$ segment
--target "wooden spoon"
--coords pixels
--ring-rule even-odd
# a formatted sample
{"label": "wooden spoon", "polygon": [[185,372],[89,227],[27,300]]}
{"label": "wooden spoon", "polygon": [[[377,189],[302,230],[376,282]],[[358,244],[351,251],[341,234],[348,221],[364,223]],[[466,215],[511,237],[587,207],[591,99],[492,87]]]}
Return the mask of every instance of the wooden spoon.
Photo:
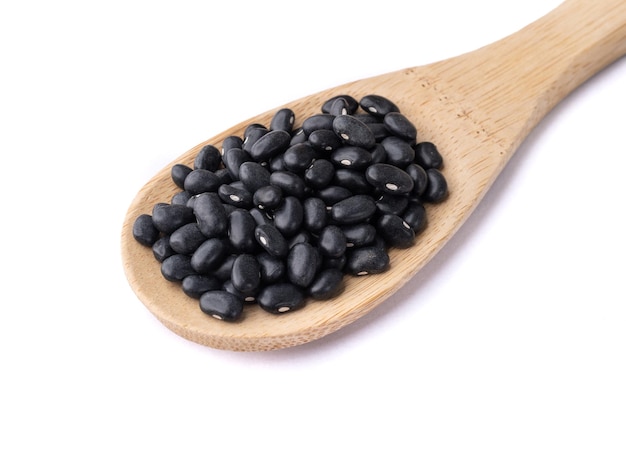
{"label": "wooden spoon", "polygon": [[[548,14],[515,34],[473,52],[425,66],[410,68],[342,85],[286,104],[301,119],[319,111],[324,100],[338,94],[348,94],[358,98],[367,94],[380,94],[394,101],[418,128],[418,139],[435,141],[445,160],[444,172],[450,188],[449,198],[442,204],[427,207],[429,223],[412,248],[390,251],[391,267],[385,274],[346,278],[344,293],[329,301],[310,301],[303,309],[282,315],[269,314],[256,306],[246,306],[245,319],[240,323],[221,322],[200,312],[198,301],[186,296],[179,286],[164,279],[150,249],[137,243],[132,236],[132,224],[139,214],[150,213],[155,203],[168,202],[179,189],[170,181],[170,166],[163,169],[141,189],[128,209],[122,232],[122,257],[128,281],[140,300],[165,326],[186,339],[215,348],[242,351],[260,351],[295,346],[320,338],[349,324],[366,314],[401,287],[441,249],[473,211],[523,140],[541,119],[560,101],[579,85],[606,66],[626,54],[626,2],[622,0],[568,0]],[[268,125],[275,108],[237,125],[192,148],[173,162],[191,165],[198,150],[207,143],[219,146],[227,135],[242,135],[245,127],[254,121]]]}

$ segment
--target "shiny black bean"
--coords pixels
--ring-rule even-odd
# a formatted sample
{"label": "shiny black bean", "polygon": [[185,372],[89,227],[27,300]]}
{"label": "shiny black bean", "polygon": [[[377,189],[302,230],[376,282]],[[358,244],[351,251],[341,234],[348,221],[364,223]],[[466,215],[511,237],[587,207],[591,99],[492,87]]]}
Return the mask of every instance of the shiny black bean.
{"label": "shiny black bean", "polygon": [[171,177],[176,186],[184,190],[184,182],[187,176],[191,173],[193,169],[183,164],[174,164],[171,169]]}
{"label": "shiny black bean", "polygon": [[385,138],[392,135],[391,131],[388,128],[384,123],[380,122],[375,122],[373,123],[368,123],[367,125],[370,130],[374,136],[376,142],[380,142]]}
{"label": "shiny black bean", "polygon": [[344,273],[339,268],[328,268],[319,272],[307,289],[307,293],[314,299],[319,300],[325,300],[335,296],[341,292]]}
{"label": "shiny black bean", "polygon": [[199,300],[200,308],[203,312],[217,319],[229,322],[236,322],[242,318],[244,301],[239,297],[226,291],[219,290],[214,290],[203,293]]}
{"label": "shiny black bean", "polygon": [[219,167],[222,161],[220,152],[216,146],[210,145],[204,145],[196,155],[194,159],[194,169],[204,169],[215,172]]}
{"label": "shiny black bean", "polygon": [[341,101],[342,106],[345,106],[348,114],[354,114],[358,109],[358,102],[353,96],[343,94],[335,96],[329,99],[323,103],[321,108],[322,112],[327,113],[332,113],[331,111],[333,107],[337,101]]}
{"label": "shiny black bean", "polygon": [[237,187],[233,182],[232,184],[224,184],[220,186],[217,193],[223,202],[239,208],[250,208],[252,205],[252,195],[247,189]]}
{"label": "shiny black bean", "polygon": [[220,290],[223,283],[213,276],[207,275],[187,275],[182,281],[182,289],[185,294],[192,298],[199,299],[201,295],[208,291],[216,290]]}
{"label": "shiny black bean", "polygon": [[415,201],[411,201],[408,205],[404,212],[402,214],[402,218],[411,228],[416,234],[420,232],[425,228],[427,220],[425,207],[420,203]]}
{"label": "shiny black bean", "polygon": [[258,254],[257,258],[260,268],[261,280],[264,285],[275,283],[283,279],[286,272],[286,265],[284,260],[264,251]]}
{"label": "shiny black bean", "polygon": [[314,147],[307,143],[300,143],[291,146],[284,152],[283,159],[283,163],[286,169],[296,173],[300,173],[310,166],[313,161],[317,156],[317,152]]}
{"label": "shiny black bean", "polygon": [[415,233],[409,224],[407,223],[399,216],[391,214],[384,214],[377,219],[377,228],[378,232],[389,246],[400,248],[407,248],[414,244],[415,238]]}
{"label": "shiny black bean", "polygon": [[262,210],[256,207],[254,207],[248,210],[254,219],[258,227],[267,224],[273,224],[273,219],[269,211]]}
{"label": "shiny black bean", "polygon": [[255,123],[248,126],[244,131],[244,133],[242,149],[249,153],[252,146],[263,136],[267,134],[270,130],[264,126],[258,123]]}
{"label": "shiny black bean", "polygon": [[303,229],[292,236],[288,240],[289,247],[290,249],[295,245],[299,243],[306,243],[313,244],[314,240],[312,233],[308,231]]}
{"label": "shiny black bean", "polygon": [[188,174],[184,181],[184,189],[193,195],[194,195],[206,192],[215,192],[221,184],[221,180],[214,172],[204,169],[195,169]]}
{"label": "shiny black bean", "polygon": [[330,211],[331,218],[338,223],[343,224],[348,224],[359,223],[368,219],[376,212],[376,206],[372,197],[368,195],[357,194],[335,203],[332,207]]}
{"label": "shiny black bean", "polygon": [[319,190],[315,193],[317,197],[323,200],[327,206],[331,206],[335,204],[352,196],[354,194],[347,188],[342,186],[336,185],[330,185]]}
{"label": "shiny black bean", "polygon": [[286,196],[292,196],[302,198],[305,193],[306,185],[302,177],[290,171],[275,171],[271,173],[269,181],[271,185],[279,187]]}
{"label": "shiny black bean", "polygon": [[247,303],[252,303],[256,302],[256,290],[252,292],[247,293],[239,290],[235,286],[230,279],[223,282],[221,289],[232,294],[240,299],[244,302],[244,306]]}
{"label": "shiny black bean", "polygon": [[243,139],[236,135],[232,135],[227,137],[223,140],[221,152],[223,158],[229,150],[233,148],[237,148],[241,149],[243,146]]}
{"label": "shiny black bean", "polygon": [[421,166],[415,163],[411,163],[404,169],[407,174],[412,178],[414,186],[412,191],[415,195],[420,196],[423,194],[428,184],[428,177],[425,169]]}
{"label": "shiny black bean", "polygon": [[361,169],[365,168],[371,164],[372,157],[371,152],[364,148],[359,146],[342,146],[331,153],[329,160],[338,167],[357,169]]}
{"label": "shiny black bean", "polygon": [[378,211],[382,213],[399,215],[403,213],[406,208],[407,208],[409,201],[408,197],[400,195],[393,195],[385,193],[380,197],[376,200],[376,204]]}
{"label": "shiny black bean", "polygon": [[308,142],[312,147],[320,151],[325,152],[330,152],[342,146],[342,140],[334,131],[326,129],[321,129],[313,132],[309,135]]}
{"label": "shiny black bean", "polygon": [[258,304],[265,310],[272,313],[279,314],[293,311],[302,307],[305,303],[305,296],[302,290],[293,284],[285,282],[268,285],[261,289],[257,297]]}
{"label": "shiny black bean", "polygon": [[189,192],[183,190],[181,191],[176,193],[171,199],[171,204],[174,205],[187,205],[192,196]]}
{"label": "shiny black bean", "polygon": [[250,193],[253,193],[260,188],[269,185],[270,177],[270,173],[266,167],[257,162],[251,161],[247,161],[242,163],[239,168],[238,175],[239,179]]}
{"label": "shiny black bean", "polygon": [[234,260],[231,272],[231,281],[235,288],[245,294],[250,294],[256,291],[260,284],[261,277],[259,264],[254,255],[248,254],[241,254]]}
{"label": "shiny black bean", "polygon": [[170,244],[173,250],[178,253],[190,255],[208,238],[201,232],[197,223],[189,223],[175,230],[170,236]]}
{"label": "shiny black bean", "polygon": [[394,165],[385,163],[377,163],[368,167],[365,173],[365,176],[368,182],[377,189],[385,193],[396,195],[407,194],[413,190],[414,184],[413,180],[407,172]]}
{"label": "shiny black bean", "polygon": [[438,203],[444,200],[448,194],[448,188],[447,181],[442,173],[437,169],[431,168],[426,171],[428,178],[428,184],[422,196],[423,200],[432,203]]}
{"label": "shiny black bean", "polygon": [[319,260],[318,255],[313,246],[308,243],[297,243],[289,251],[286,262],[287,270],[287,276],[290,282],[297,286],[305,288],[311,283],[316,273],[316,266]]}
{"label": "shiny black bean", "polygon": [[386,152],[383,146],[379,143],[377,143],[374,148],[369,151],[371,151],[372,161],[371,159],[372,164],[378,163],[382,163],[386,162],[387,156]]}
{"label": "shiny black bean", "polygon": [[298,198],[291,196],[286,196],[283,200],[279,207],[274,210],[274,222],[276,227],[287,237],[294,235],[300,230],[303,219],[303,207],[301,202]]}
{"label": "shiny black bean", "polygon": [[415,160],[415,152],[412,146],[407,141],[395,136],[389,136],[381,141],[381,144],[384,148],[387,156],[386,161],[389,164],[404,168]]}
{"label": "shiny black bean", "polygon": [[191,265],[195,271],[201,274],[205,274],[213,272],[224,260],[228,253],[228,243],[225,239],[219,238],[211,238],[203,242],[191,255]]}
{"label": "shiny black bean", "polygon": [[135,220],[133,225],[132,232],[134,239],[141,244],[147,246],[153,246],[160,236],[160,232],[155,226],[152,220],[152,216],[147,214],[140,214]]}
{"label": "shiny black bean", "polygon": [[302,129],[304,133],[307,137],[313,132],[322,129],[333,130],[333,123],[335,116],[328,114],[316,114],[309,117],[304,120],[302,125]]}
{"label": "shiny black bean", "polygon": [[154,206],[152,212],[152,222],[159,231],[166,234],[170,234],[182,226],[191,222],[195,221],[194,211],[189,206],[174,204],[176,205],[160,203]]}
{"label": "shiny black bean", "polygon": [[430,168],[441,169],[443,165],[443,158],[435,145],[431,142],[419,142],[415,147],[415,161],[426,169]]}
{"label": "shiny black bean", "polygon": [[233,262],[237,258],[237,254],[229,254],[221,263],[211,274],[220,280],[220,281],[224,282],[230,280]]}
{"label": "shiny black bean", "polygon": [[347,188],[353,194],[364,194],[372,192],[372,187],[368,182],[363,172],[358,170],[339,168],[335,172],[333,180],[333,184]]}
{"label": "shiny black bean", "polygon": [[208,238],[226,236],[229,222],[227,214],[224,206],[216,193],[204,193],[196,196],[193,205],[193,212],[201,232]]}
{"label": "shiny black bean", "polygon": [[248,210],[236,209],[228,217],[229,223],[228,232],[228,236],[233,247],[237,249],[241,252],[251,253],[258,249],[258,245],[254,236],[254,232],[257,225],[256,222]]}
{"label": "shiny black bean", "polygon": [[328,112],[329,114],[337,116],[350,114],[350,106],[346,99],[339,97],[334,100],[330,105]]}
{"label": "shiny black bean", "polygon": [[253,160],[258,161],[267,161],[273,156],[282,152],[288,147],[292,136],[287,132],[283,130],[272,130],[257,140],[250,149],[249,152]]}
{"label": "shiny black bean", "polygon": [[335,168],[333,164],[328,159],[317,159],[311,164],[309,168],[305,170],[304,179],[308,186],[314,189],[321,189],[328,186],[333,179]]}
{"label": "shiny black bean", "polygon": [[152,251],[154,256],[157,261],[161,263],[168,257],[176,253],[171,247],[169,240],[169,236],[163,236],[156,241],[152,246]]}
{"label": "shiny black bean", "polygon": [[369,223],[359,223],[345,226],[341,226],[343,232],[346,238],[347,247],[360,247],[372,244],[376,238],[377,232],[375,227]]}
{"label": "shiny black bean", "polygon": [[261,209],[266,209],[270,210],[276,208],[282,202],[283,198],[283,193],[281,188],[279,187],[271,185],[266,185],[259,188],[254,192],[253,197],[253,204],[257,207]]}
{"label": "shiny black bean", "polygon": [[161,264],[161,271],[162,275],[166,280],[174,282],[180,282],[187,276],[196,274],[195,270],[192,268],[189,255],[177,253],[165,259]]}
{"label": "shiny black bean", "polygon": [[249,155],[250,154],[241,148],[234,147],[236,148],[229,149],[223,156],[223,163],[229,174],[233,180],[239,180],[240,178],[239,173],[241,165],[248,161],[252,161]]}
{"label": "shiny black bean", "polygon": [[295,116],[294,111],[288,108],[284,108],[277,111],[272,118],[270,124],[270,130],[281,130],[290,133],[293,131],[293,127],[295,120]]}
{"label": "shiny black bean", "polygon": [[313,233],[318,233],[328,224],[328,217],[326,204],[322,199],[315,197],[308,197],[303,202],[303,228],[304,228]]}
{"label": "shiny black bean", "polygon": [[284,154],[279,154],[269,159],[271,160],[264,163],[264,166],[271,172],[282,170],[288,170],[284,163]]}
{"label": "shiny black bean", "polygon": [[383,116],[390,112],[399,112],[398,106],[386,97],[372,94],[362,97],[359,103],[361,108],[370,114],[373,114],[379,116]]}
{"label": "shiny black bean", "polygon": [[333,130],[346,144],[361,147],[368,149],[373,147],[376,143],[374,135],[367,125],[350,115],[339,115],[334,118],[333,123]]}
{"label": "shiny black bean", "polygon": [[273,224],[268,223],[256,227],[254,233],[256,240],[262,248],[275,257],[283,257],[288,254],[289,248],[287,241],[279,229]]}
{"label": "shiny black bean", "polygon": [[417,135],[417,130],[414,124],[403,114],[399,112],[388,112],[384,117],[383,122],[386,127],[395,135],[411,143],[415,142]]}
{"label": "shiny black bean", "polygon": [[360,276],[380,273],[388,269],[390,262],[389,256],[387,252],[384,248],[377,246],[365,246],[352,249],[350,249],[347,255],[347,260],[345,268],[346,272],[353,275]]}
{"label": "shiny black bean", "polygon": [[347,246],[347,241],[344,233],[341,228],[336,225],[328,225],[320,232],[318,242],[318,247],[323,256],[334,258],[342,257],[345,254]]}

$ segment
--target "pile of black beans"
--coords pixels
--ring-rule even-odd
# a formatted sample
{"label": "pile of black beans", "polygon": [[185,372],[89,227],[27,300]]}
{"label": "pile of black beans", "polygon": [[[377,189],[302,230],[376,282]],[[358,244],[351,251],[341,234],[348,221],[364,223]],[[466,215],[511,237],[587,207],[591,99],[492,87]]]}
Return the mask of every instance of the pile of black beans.
{"label": "pile of black beans", "polygon": [[243,136],[228,136],[219,148],[207,144],[197,153],[192,167],[178,163],[171,168],[172,181],[181,189],[168,203],[157,203],[150,214],[138,215],[133,226],[133,235],[138,242],[151,248],[165,279],[181,283],[184,293],[199,300],[200,310],[214,318],[234,322],[243,318],[246,303],[254,302],[268,312],[280,314],[301,308],[308,299],[325,300],[342,292],[344,275],[363,275],[383,272],[390,267],[388,248],[408,248],[426,225],[426,204],[442,202],[448,196],[448,184],[442,172],[443,160],[435,145],[426,141],[418,142],[416,128],[389,99],[378,95],[366,95],[359,101],[349,95],[340,95],[325,101],[320,112],[305,119],[300,128],[294,128],[295,114],[286,107],[275,113],[269,125],[253,124],[246,128]]}

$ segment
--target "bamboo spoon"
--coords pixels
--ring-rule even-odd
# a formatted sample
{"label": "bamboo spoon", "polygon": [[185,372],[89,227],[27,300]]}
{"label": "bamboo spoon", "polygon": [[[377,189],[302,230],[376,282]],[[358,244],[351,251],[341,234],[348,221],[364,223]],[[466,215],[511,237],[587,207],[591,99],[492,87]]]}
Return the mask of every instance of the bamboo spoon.
{"label": "bamboo spoon", "polygon": [[[547,15],[513,35],[470,53],[425,66],[410,68],[342,85],[286,104],[300,119],[317,112],[325,100],[337,94],[348,94],[358,98],[366,94],[381,94],[396,102],[401,110],[418,128],[418,139],[434,141],[445,158],[444,172],[450,188],[449,198],[443,204],[427,207],[429,224],[412,248],[390,251],[391,267],[385,274],[346,279],[344,293],[329,301],[310,301],[304,309],[281,315],[272,315],[255,306],[247,306],[243,322],[234,324],[221,322],[202,313],[196,300],[187,297],[178,285],[164,280],[150,249],[138,244],[132,237],[132,224],[139,214],[150,213],[155,203],[168,201],[178,190],[170,180],[170,166],[163,169],[139,191],[128,210],[122,232],[122,257],[128,281],[140,300],[165,326],[186,339],[215,348],[242,351],[262,351],[295,346],[320,338],[345,326],[362,317],[401,287],[435,255],[459,228],[478,204],[525,137],[552,108],[583,82],[626,53],[626,0],[568,0]],[[173,162],[191,165],[195,155],[204,144],[220,145],[226,135],[242,135],[245,127],[254,122],[269,124],[274,109],[239,124],[192,148]]]}

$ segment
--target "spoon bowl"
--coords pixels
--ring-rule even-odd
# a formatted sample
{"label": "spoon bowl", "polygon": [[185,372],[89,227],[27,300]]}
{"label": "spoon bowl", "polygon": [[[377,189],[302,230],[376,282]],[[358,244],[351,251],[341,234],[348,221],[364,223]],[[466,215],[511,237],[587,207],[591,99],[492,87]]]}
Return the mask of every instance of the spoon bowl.
{"label": "spoon bowl", "polygon": [[[492,44],[460,56],[423,66],[409,68],[337,86],[286,104],[296,114],[295,128],[306,117],[319,111],[323,102],[336,95],[346,94],[359,98],[367,94],[380,94],[392,100],[418,128],[418,141],[430,140],[436,144],[446,162],[443,171],[450,188],[449,196],[443,203],[427,206],[428,225],[411,248],[389,250],[391,268],[384,273],[360,277],[345,276],[343,293],[326,301],[309,301],[304,309],[281,315],[269,314],[256,305],[246,305],[244,321],[236,323],[221,322],[201,312],[197,300],[186,296],[178,285],[165,280],[151,250],[139,244],[132,236],[132,225],[139,214],[150,213],[155,203],[166,202],[180,190],[171,180],[169,165],[156,174],[138,193],[128,209],[122,230],[121,247],[124,268],[130,285],[142,303],[168,328],[186,339],[214,348],[238,351],[264,351],[300,345],[332,333],[362,317],[400,288],[424,266],[449,240],[473,211],[523,140],[542,118],[574,89],[603,68],[626,54],[626,3],[622,0],[568,0],[542,18],[516,33]],[[219,146],[228,135],[242,135],[245,128],[252,123],[268,124],[277,109],[272,109],[236,125],[188,150],[173,162],[191,166],[198,151],[206,144]]]}

